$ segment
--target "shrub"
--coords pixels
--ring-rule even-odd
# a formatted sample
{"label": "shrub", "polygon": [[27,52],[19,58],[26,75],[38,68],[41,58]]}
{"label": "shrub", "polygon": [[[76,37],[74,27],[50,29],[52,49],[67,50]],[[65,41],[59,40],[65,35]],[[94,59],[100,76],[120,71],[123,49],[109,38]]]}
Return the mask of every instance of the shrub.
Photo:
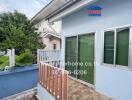
{"label": "shrub", "polygon": [[2,70],[7,66],[9,66],[9,57],[4,55],[5,56],[0,56],[0,70]]}
{"label": "shrub", "polygon": [[26,51],[22,53],[18,56],[17,54],[16,57],[16,66],[29,66],[33,64],[34,57],[31,52],[30,50],[26,50]]}

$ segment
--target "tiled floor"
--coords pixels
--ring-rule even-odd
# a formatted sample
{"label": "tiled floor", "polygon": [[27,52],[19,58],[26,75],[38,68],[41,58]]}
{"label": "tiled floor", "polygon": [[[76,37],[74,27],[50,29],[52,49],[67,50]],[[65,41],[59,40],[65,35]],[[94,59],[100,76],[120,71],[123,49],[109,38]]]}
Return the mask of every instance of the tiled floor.
{"label": "tiled floor", "polygon": [[75,81],[71,79],[69,79],[68,82],[69,86],[68,87],[68,100],[114,100],[110,98],[99,93],[98,93],[92,88],[80,83],[80,82]]}

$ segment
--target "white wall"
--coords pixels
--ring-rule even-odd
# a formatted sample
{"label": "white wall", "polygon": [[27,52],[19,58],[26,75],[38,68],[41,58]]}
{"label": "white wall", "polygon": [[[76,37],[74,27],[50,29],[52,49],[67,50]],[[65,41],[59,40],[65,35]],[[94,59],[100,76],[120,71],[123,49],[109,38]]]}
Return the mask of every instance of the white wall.
{"label": "white wall", "polygon": [[38,28],[38,32],[43,32],[41,33],[46,32],[44,30],[45,28],[47,32],[51,32],[54,33],[54,29],[59,35],[61,32],[61,27],[62,25],[61,20],[54,22],[54,24],[53,25],[48,22],[48,20],[43,20],[41,21],[34,26],[37,28]]}
{"label": "white wall", "polygon": [[46,44],[46,47],[43,49],[48,50],[53,50],[53,44],[56,44],[56,50],[60,50],[60,44],[61,40],[59,38],[53,37],[53,39],[51,40],[48,38],[44,38],[43,36],[42,40],[43,38],[43,43]]}
{"label": "white wall", "polygon": [[54,23],[54,24],[50,26],[56,31],[56,32],[60,34],[62,30],[62,21],[60,20],[55,22]]}
{"label": "white wall", "polygon": [[49,33],[56,34],[56,31],[59,36],[61,32],[62,27],[61,29],[62,23],[61,25],[61,20],[60,20],[56,22],[55,21],[53,25],[52,25],[47,21],[49,20],[44,21],[46,20],[42,20],[42,21],[36,24],[35,27],[38,28],[37,32],[41,32],[42,34],[41,33],[43,43],[47,46],[43,49],[48,50],[53,50],[53,44],[56,44],[56,50],[60,50],[60,41],[62,41],[58,38],[54,37],[53,38],[51,41],[49,38],[44,38],[44,34]]}
{"label": "white wall", "polygon": [[[88,16],[87,11],[87,7],[85,7],[79,11],[76,12],[62,19],[62,56],[63,62],[65,59],[65,37],[74,35],[88,33],[93,32],[97,33],[95,35],[95,61],[96,65],[95,66],[96,70],[95,74],[95,82],[96,90],[102,93],[115,98],[117,100],[132,100],[132,71],[129,69],[117,68],[106,66],[102,64],[103,54],[103,33],[104,29],[113,28],[111,27],[116,27],[124,25],[132,24],[132,0],[100,0],[99,2],[92,4],[94,5],[98,5],[102,7],[103,8],[101,17],[92,17]],[[128,66],[131,67],[132,67],[132,66]]]}
{"label": "white wall", "polygon": [[40,96],[40,100],[56,100],[52,95],[39,84],[38,83],[37,89],[38,93],[37,91],[39,98]]}

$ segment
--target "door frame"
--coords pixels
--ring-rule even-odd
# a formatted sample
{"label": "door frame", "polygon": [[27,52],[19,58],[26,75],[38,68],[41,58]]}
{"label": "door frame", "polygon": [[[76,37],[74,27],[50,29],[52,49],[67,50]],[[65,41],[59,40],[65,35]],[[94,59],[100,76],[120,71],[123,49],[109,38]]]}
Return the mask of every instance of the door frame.
{"label": "door frame", "polygon": [[[65,39],[64,42],[65,40],[64,46],[65,44],[64,49],[64,64],[65,66],[65,62],[66,58],[65,59],[66,55],[65,57],[66,51],[66,38],[72,37],[76,36],[77,38],[77,56],[78,54],[78,37],[84,35],[94,35],[94,74],[93,72],[94,76],[93,82],[94,80],[93,84],[91,84],[82,80],[78,79],[76,74],[76,78],[75,78],[71,76],[68,77],[70,78],[77,81],[89,86],[95,88],[96,82],[96,70],[95,57],[96,51],[95,53],[96,45],[96,32],[93,32],[81,33],[82,32],[75,34],[70,34],[65,36],[64,39]],[[78,62],[78,55],[76,59],[77,59]],[[77,67],[76,68],[77,70]]]}

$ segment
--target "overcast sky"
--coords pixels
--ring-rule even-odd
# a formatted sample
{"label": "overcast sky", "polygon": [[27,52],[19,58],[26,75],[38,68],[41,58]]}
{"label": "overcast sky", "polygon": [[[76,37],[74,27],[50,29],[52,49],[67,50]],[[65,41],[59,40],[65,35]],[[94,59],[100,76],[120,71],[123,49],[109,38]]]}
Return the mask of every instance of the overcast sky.
{"label": "overcast sky", "polygon": [[30,19],[39,11],[52,0],[0,0],[0,13],[11,11],[12,13],[15,9],[16,10],[22,13],[26,14],[26,16]]}

